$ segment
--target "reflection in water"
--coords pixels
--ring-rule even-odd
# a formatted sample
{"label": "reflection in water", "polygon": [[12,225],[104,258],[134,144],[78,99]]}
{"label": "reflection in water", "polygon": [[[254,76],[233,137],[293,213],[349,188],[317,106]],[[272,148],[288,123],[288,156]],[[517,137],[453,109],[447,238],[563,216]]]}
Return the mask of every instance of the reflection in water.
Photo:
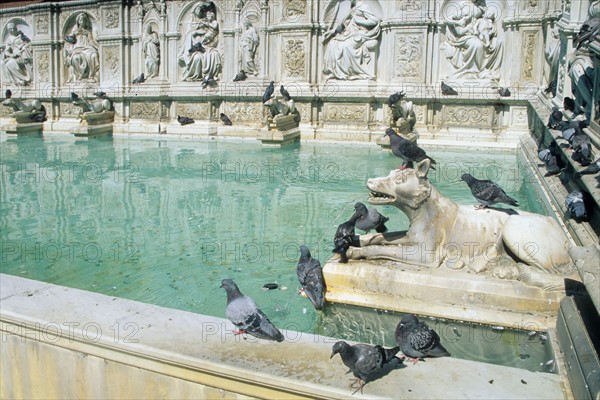
{"label": "reflection in water", "polygon": [[[297,295],[296,267],[300,244],[307,244],[313,256],[323,263],[331,256],[332,238],[338,224],[352,215],[355,201],[367,201],[366,179],[386,175],[399,165],[398,159],[378,147],[319,143],[283,148],[266,148],[257,142],[131,140],[123,138],[79,142],[70,136],[0,140],[0,210],[2,257],[1,272],[179,309],[221,317],[225,315],[225,293],[219,287],[222,278],[234,278],[244,294],[251,296],[278,327],[307,332],[325,332],[331,316],[341,308],[330,307],[323,325],[309,301]],[[514,154],[494,155],[432,151],[432,155],[439,163],[429,177],[442,193],[460,203],[477,204],[459,176],[464,172],[496,181],[527,210],[541,211],[540,203],[531,185],[525,184]],[[385,330],[359,314],[348,318],[341,337],[390,343]],[[407,229],[408,220],[398,209],[386,206],[379,210],[390,218],[389,227],[393,230]],[[261,291],[266,282],[276,282],[288,290]],[[449,349],[458,357],[469,355],[449,345]],[[531,354],[533,360],[533,351],[518,350],[519,354]],[[480,345],[472,344],[468,352]]]}

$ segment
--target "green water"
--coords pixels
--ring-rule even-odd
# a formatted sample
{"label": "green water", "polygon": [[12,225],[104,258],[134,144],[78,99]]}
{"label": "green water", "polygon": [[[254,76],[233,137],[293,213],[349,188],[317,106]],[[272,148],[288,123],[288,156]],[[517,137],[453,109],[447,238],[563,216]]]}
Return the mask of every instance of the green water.
{"label": "green water", "polygon": [[[320,316],[307,300],[297,295],[296,267],[300,244],[307,244],[315,257],[323,263],[331,256],[332,240],[337,225],[352,216],[355,201],[367,201],[366,179],[385,175],[402,163],[399,159],[375,146],[316,143],[279,149],[263,147],[258,141],[239,142],[201,139],[184,141],[119,139],[78,141],[69,136],[53,136],[41,138],[2,138],[0,150],[0,210],[1,272],[168,307],[221,317],[225,316],[225,293],[219,286],[222,278],[233,278],[244,294],[252,296],[277,327],[322,334],[323,323],[339,305]],[[462,204],[476,204],[460,175],[464,172],[496,181],[521,204],[520,209],[543,212],[541,203],[524,176],[515,154],[429,151],[439,164],[429,177],[442,193]],[[407,229],[408,221],[398,209],[386,206],[378,209],[390,218],[388,225],[392,230]],[[536,359],[526,366],[519,362],[496,360],[500,363],[538,370],[540,361]],[[276,282],[288,290],[262,291],[262,284]],[[369,341],[364,335],[356,339]]]}

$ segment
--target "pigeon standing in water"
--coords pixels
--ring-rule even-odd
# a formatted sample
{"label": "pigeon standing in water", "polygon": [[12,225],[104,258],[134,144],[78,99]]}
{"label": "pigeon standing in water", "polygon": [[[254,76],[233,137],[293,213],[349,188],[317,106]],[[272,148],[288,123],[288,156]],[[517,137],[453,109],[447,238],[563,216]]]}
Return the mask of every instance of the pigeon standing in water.
{"label": "pigeon standing in water", "polygon": [[581,171],[579,171],[575,173],[575,177],[579,177],[582,175],[591,174],[595,174],[599,172],[600,172],[600,158],[598,158],[595,162],[590,165],[585,169]]}
{"label": "pigeon standing in water", "polygon": [[325,291],[326,287],[320,262],[312,257],[310,251],[306,245],[300,245],[300,251],[301,255],[297,267],[297,277],[302,287],[301,289],[312,303],[317,310],[321,310],[324,306],[325,300]]}
{"label": "pigeon standing in water", "polygon": [[222,113],[220,113],[220,119],[224,124],[225,125],[231,126],[232,124],[232,122],[226,114]]}
{"label": "pigeon standing in water", "polygon": [[570,193],[565,199],[565,206],[572,217],[578,222],[582,221],[587,219],[587,211],[585,205],[583,194],[581,191],[577,190]]}
{"label": "pigeon standing in water", "polygon": [[254,301],[249,297],[242,294],[233,280],[229,279],[224,279],[220,286],[225,289],[227,293],[227,306],[226,313],[227,317],[239,330],[236,334],[247,333],[261,339],[273,340],[279,342],[283,341],[284,337],[280,331],[272,324],[264,313],[259,309]]}
{"label": "pigeon standing in water", "polygon": [[458,92],[453,88],[442,81],[441,84],[441,91],[443,95],[458,95]]}
{"label": "pigeon standing in water", "polygon": [[382,233],[387,231],[385,224],[389,219],[381,214],[374,208],[368,209],[362,202],[357,202],[354,207],[355,209],[355,214],[359,214],[355,224],[356,228],[361,229],[367,233],[374,228],[378,233]]}
{"label": "pigeon standing in water", "polygon": [[333,346],[330,358],[339,353],[343,362],[355,376],[355,380],[351,385],[352,389],[357,385],[356,389],[352,394],[360,390],[363,394],[363,388],[367,382],[371,374],[394,360],[402,361],[394,356],[400,351],[400,347],[395,347],[390,349],[386,349],[379,345],[356,344],[352,346],[343,341],[338,341]]}
{"label": "pigeon standing in water", "polygon": [[351,218],[351,219],[339,225],[336,231],[334,238],[334,246],[333,253],[339,254],[341,257],[339,263],[347,263],[348,259],[346,255],[346,252],[350,246],[354,244],[355,228],[356,219],[359,217],[355,213]]}
{"label": "pigeon standing in water", "polygon": [[[427,155],[425,151],[417,145],[397,134],[395,130],[391,127],[386,129],[384,136],[389,136],[392,153],[405,161],[399,169],[409,168],[413,168],[413,162],[419,162],[425,159],[429,159],[432,164],[436,164],[436,161]],[[433,166],[430,168],[436,170]]]}
{"label": "pigeon standing in water", "polygon": [[182,116],[180,116],[178,115],[177,119],[180,124],[183,125],[191,124],[195,122],[193,118]]}
{"label": "pigeon standing in water", "polygon": [[280,93],[284,99],[284,100],[288,101],[292,100],[292,99],[289,93],[284,87],[282,84],[280,87]]}
{"label": "pigeon standing in water", "polygon": [[234,82],[243,81],[247,79],[247,76],[244,70],[239,70],[241,71],[237,74],[236,75],[233,80]]}
{"label": "pigeon standing in water", "polygon": [[401,319],[396,328],[395,333],[396,342],[405,356],[411,358],[414,363],[426,356],[434,357],[439,357],[450,356],[450,353],[441,345],[439,335],[424,322],[420,322],[416,316],[409,314]]}
{"label": "pigeon standing in water", "polygon": [[482,204],[476,207],[476,209],[481,209],[497,203],[505,203],[514,206],[518,206],[518,201],[510,197],[497,184],[490,180],[480,180],[467,173],[466,173],[461,176],[461,180],[465,181],[469,187],[474,197]]}
{"label": "pigeon standing in water", "polygon": [[264,103],[268,101],[270,99],[274,92],[274,81],[271,81],[269,85],[266,89],[262,97],[262,103]]}

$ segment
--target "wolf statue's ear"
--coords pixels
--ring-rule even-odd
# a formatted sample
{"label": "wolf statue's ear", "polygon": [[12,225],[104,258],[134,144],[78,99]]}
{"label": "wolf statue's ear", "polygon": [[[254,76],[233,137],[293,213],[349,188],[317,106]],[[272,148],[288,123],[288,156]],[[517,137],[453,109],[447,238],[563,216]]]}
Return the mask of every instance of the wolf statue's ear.
{"label": "wolf statue's ear", "polygon": [[417,177],[422,178],[426,177],[430,168],[430,161],[429,159],[425,159],[420,162],[417,163],[415,167],[415,173]]}

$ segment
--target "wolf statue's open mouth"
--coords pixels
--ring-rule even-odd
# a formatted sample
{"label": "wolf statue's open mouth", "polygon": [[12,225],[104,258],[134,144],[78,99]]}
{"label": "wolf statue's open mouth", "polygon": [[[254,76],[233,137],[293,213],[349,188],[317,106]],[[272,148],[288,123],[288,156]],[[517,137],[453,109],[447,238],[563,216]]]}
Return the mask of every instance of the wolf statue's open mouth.
{"label": "wolf statue's open mouth", "polygon": [[396,199],[395,196],[391,196],[387,194],[371,190],[369,193],[368,202],[371,204],[386,204],[395,202]]}

